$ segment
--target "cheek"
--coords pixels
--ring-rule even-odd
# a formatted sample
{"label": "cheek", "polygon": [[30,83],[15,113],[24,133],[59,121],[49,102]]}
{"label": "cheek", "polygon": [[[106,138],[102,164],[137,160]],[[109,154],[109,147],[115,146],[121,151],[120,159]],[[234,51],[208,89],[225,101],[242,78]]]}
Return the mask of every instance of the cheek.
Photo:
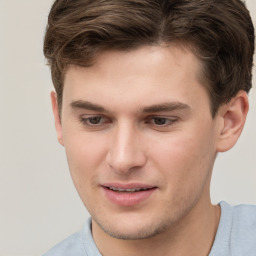
{"label": "cheek", "polygon": [[88,143],[84,144],[80,136],[78,140],[74,137],[69,140],[65,147],[66,151],[67,159],[71,176],[75,187],[85,207],[90,209],[90,205],[97,203],[97,197],[91,196],[94,194],[96,195],[97,184],[98,178],[97,174],[97,170],[100,164],[100,158],[97,152],[98,147],[94,144],[90,145]]}
{"label": "cheek", "polygon": [[78,133],[71,136],[65,136],[65,146],[68,163],[72,178],[75,185],[78,191],[85,190],[92,185],[96,183],[96,178],[97,170],[101,169],[104,164],[105,154],[106,156],[106,150],[104,146],[106,144],[102,138],[94,138],[93,136],[89,136],[82,133]]}
{"label": "cheek", "polygon": [[209,150],[207,141],[204,142],[196,140],[191,137],[182,136],[182,139],[177,138],[170,141],[166,141],[165,147],[163,149],[163,154],[158,154],[156,161],[158,165],[157,168],[162,177],[163,192],[166,196],[164,205],[170,205],[169,209],[177,210],[173,213],[178,215],[187,209],[193,207],[203,195],[207,195],[207,186],[214,160],[213,154]]}
{"label": "cheek", "polygon": [[[106,142],[102,136],[93,136],[93,134],[82,132],[84,131],[78,131],[74,134],[68,133],[64,133],[64,142],[67,156],[74,167],[75,164],[76,169],[83,166],[87,166],[89,168],[95,168],[97,164],[104,156],[106,149]],[[87,167],[86,169],[83,171],[86,171]]]}
{"label": "cheek", "polygon": [[180,134],[172,138],[167,139],[161,143],[156,144],[151,154],[154,155],[154,163],[166,179],[166,182],[172,184],[173,189],[179,187],[183,190],[187,188],[195,186],[199,183],[203,183],[208,176],[210,170],[214,161],[214,153],[213,148],[212,141],[209,140],[210,136],[194,136],[186,134]]}

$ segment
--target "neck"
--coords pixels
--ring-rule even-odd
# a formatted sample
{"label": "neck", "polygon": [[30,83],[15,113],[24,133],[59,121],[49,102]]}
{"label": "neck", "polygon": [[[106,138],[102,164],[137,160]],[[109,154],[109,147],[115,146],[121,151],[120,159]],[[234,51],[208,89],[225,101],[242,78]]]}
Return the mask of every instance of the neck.
{"label": "neck", "polygon": [[177,223],[169,229],[162,233],[150,238],[138,240],[122,240],[114,238],[103,232],[101,228],[93,221],[92,224],[94,241],[99,249],[103,256],[121,256],[136,255],[140,256],[149,255],[147,256],[156,255],[168,256],[171,255],[180,256],[184,255],[197,256],[205,256],[209,254],[216,234],[220,216],[220,207],[211,205],[209,198],[208,203],[199,201],[197,205],[184,217]]}

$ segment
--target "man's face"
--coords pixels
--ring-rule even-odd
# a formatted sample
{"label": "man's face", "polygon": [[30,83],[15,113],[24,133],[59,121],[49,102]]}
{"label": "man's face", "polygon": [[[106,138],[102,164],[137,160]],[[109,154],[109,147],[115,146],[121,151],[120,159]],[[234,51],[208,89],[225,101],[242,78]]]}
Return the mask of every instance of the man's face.
{"label": "man's face", "polygon": [[209,97],[199,78],[200,66],[196,57],[189,51],[172,46],[168,47],[147,46],[129,52],[115,51],[107,51],[99,55],[92,67],[86,68],[71,66],[67,71],[64,84],[61,130],[59,134],[60,141],[65,146],[69,166],[74,183],[81,198],[93,218],[93,225],[99,227],[111,236],[127,239],[145,238],[164,231],[190,215],[197,213],[210,204],[209,193],[209,185],[211,173],[216,154],[217,121],[211,117]]}

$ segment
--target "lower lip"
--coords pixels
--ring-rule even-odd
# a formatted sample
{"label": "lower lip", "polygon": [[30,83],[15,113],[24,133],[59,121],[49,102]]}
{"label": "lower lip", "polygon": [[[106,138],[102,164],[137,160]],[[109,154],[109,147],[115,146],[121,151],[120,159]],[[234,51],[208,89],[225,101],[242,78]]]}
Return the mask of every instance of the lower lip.
{"label": "lower lip", "polygon": [[103,187],[104,192],[106,196],[112,203],[122,206],[133,206],[137,205],[141,203],[150,197],[152,193],[157,189],[155,188],[154,188],[148,190],[135,192],[130,193],[128,192],[116,192],[105,187]]}

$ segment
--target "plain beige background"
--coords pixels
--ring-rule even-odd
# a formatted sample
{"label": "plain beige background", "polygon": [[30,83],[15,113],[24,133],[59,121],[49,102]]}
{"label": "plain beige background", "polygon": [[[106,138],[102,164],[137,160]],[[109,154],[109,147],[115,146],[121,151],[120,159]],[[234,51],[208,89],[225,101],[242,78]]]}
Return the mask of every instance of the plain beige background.
{"label": "plain beige background", "polygon": [[[49,69],[45,64],[44,58],[42,53],[43,37],[48,13],[53,0],[36,1],[32,0],[1,0],[0,5],[0,109],[0,256],[33,256],[40,255],[59,241],[80,228],[88,216],[72,184],[67,166],[63,148],[57,143],[51,111],[49,94],[52,88]],[[243,135],[234,149],[218,156],[213,176],[212,193],[213,203],[224,199],[233,204],[244,203],[256,204],[256,73],[254,68],[254,89],[250,92],[251,108]],[[256,25],[256,0],[247,0],[247,3]]]}

